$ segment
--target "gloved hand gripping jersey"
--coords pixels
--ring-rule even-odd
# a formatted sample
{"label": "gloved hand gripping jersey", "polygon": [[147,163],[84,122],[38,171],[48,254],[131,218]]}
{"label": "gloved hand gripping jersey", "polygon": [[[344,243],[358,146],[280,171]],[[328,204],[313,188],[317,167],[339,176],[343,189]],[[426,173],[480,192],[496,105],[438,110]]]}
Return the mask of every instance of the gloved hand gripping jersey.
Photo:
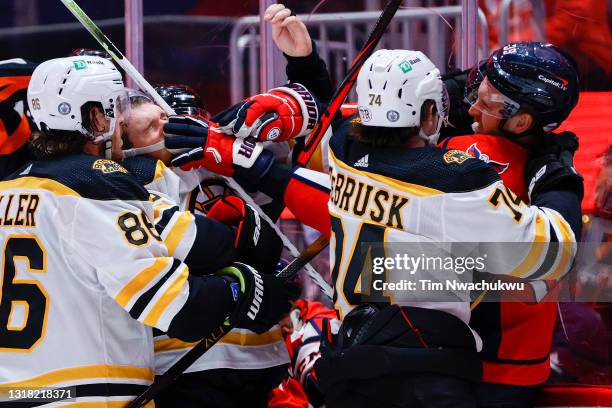
{"label": "gloved hand gripping jersey", "polygon": [[163,127],[166,135],[165,145],[172,152],[177,155],[171,162],[173,166],[186,170],[196,169],[202,167],[210,171],[224,176],[228,176],[243,180],[247,183],[254,184],[258,181],[258,177],[263,176],[272,165],[274,161],[274,156],[272,152],[263,149],[263,145],[254,138],[250,137],[244,139],[223,133],[215,122],[188,116],[171,116],[168,123]]}
{"label": "gloved hand gripping jersey", "polygon": [[528,192],[530,200],[533,201],[533,197],[540,193],[551,191],[569,191],[577,194],[582,199],[584,193],[583,178],[576,170],[573,165],[573,157],[579,146],[578,139],[574,133],[568,131],[557,134],[549,134],[545,140],[545,144],[538,149],[535,155],[531,160],[527,162],[525,170],[525,179],[528,186]]}

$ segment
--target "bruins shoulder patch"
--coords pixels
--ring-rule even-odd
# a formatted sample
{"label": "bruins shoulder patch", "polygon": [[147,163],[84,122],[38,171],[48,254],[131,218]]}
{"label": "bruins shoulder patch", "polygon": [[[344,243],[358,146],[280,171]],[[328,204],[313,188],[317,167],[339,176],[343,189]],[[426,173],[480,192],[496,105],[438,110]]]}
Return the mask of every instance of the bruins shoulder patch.
{"label": "bruins shoulder patch", "polygon": [[444,153],[443,158],[444,161],[448,164],[454,163],[461,164],[465,161],[469,159],[473,159],[474,157],[467,154],[463,151],[454,149],[448,151]]}
{"label": "bruins shoulder patch", "polygon": [[119,172],[123,173],[128,174],[128,171],[123,167],[117,163],[111,160],[105,159],[98,159],[93,163],[92,167],[94,170],[98,170],[105,174]]}

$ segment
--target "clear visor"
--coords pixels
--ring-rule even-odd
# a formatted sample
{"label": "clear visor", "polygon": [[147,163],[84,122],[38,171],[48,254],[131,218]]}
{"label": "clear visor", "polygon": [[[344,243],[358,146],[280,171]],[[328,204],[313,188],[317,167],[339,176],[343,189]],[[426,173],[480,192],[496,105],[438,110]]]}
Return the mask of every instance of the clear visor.
{"label": "clear visor", "polygon": [[109,119],[114,119],[120,122],[125,123],[129,122],[131,112],[133,107],[146,103],[154,103],[152,99],[142,92],[140,91],[128,88],[124,88],[124,89],[113,92],[105,97],[102,103],[105,116]]}
{"label": "clear visor", "polygon": [[105,144],[105,157],[119,160],[136,155],[149,153],[163,148],[163,138],[160,142],[138,148],[134,148],[130,140],[129,135],[130,124],[132,120],[137,121],[135,111],[137,107],[147,104],[155,104],[153,100],[141,91],[125,88],[111,93],[104,98],[102,103],[105,116],[110,122],[109,130],[104,136],[103,141]]}
{"label": "clear visor", "polygon": [[502,119],[507,119],[515,115],[520,109],[520,104],[498,91],[488,80],[484,71],[486,61],[482,61],[470,71],[467,77],[465,92],[465,101],[473,108],[485,114]]}

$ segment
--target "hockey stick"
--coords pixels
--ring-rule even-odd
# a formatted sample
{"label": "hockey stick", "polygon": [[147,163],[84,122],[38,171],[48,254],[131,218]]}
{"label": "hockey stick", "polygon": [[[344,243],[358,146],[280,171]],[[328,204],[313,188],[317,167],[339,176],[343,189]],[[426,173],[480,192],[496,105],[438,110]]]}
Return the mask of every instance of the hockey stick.
{"label": "hockey stick", "polygon": [[[111,56],[116,63],[130,76],[139,87],[144,91],[169,115],[176,115],[174,111],[148,82],[91,19],[78,5],[74,0],[60,0],[66,7],[98,42]],[[281,239],[284,245],[294,257],[299,257],[299,251],[274,223],[261,209],[236,181],[228,177],[223,177],[229,187],[233,190],[252,207],[256,209],[261,217],[275,230]],[[309,264],[304,267],[307,274],[331,300],[333,294],[333,290],[329,285],[313,267]]]}
{"label": "hockey stick", "polygon": [[[231,322],[228,325],[222,324],[209,335],[201,340],[162,375],[156,379],[142,394],[128,404],[126,408],[135,408],[144,406],[158,395],[162,391],[178,378],[182,373],[215,344],[226,334],[233,329],[235,323]],[[303,267],[327,246],[327,241],[324,237],[320,237],[310,245],[282,270],[275,276],[286,281],[292,277]]]}
{"label": "hockey stick", "polygon": [[348,72],[339,87],[331,98],[330,102],[320,120],[306,140],[303,149],[299,154],[297,160],[300,165],[305,166],[310,160],[330,125],[336,114],[345,100],[356,79],[358,74],[366,59],[372,54],[401,4],[403,0],[389,0],[385,6],[368,39],[353,62]]}

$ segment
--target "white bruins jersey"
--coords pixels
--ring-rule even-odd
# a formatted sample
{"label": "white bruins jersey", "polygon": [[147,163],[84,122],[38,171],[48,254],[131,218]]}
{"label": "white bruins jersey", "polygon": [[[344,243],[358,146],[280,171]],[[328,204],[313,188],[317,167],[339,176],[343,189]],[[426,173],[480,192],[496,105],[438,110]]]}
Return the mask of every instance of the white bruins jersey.
{"label": "white bruins jersey", "polygon": [[[178,204],[181,210],[187,210],[199,215],[206,215],[211,207],[222,197],[235,194],[220,177],[204,169],[185,171],[178,168],[169,168],[160,161],[144,157],[134,157],[125,162],[126,167],[141,180],[148,190],[165,194]],[[289,363],[289,358],[279,325],[275,325],[267,333],[257,334],[246,329],[235,328],[231,331],[186,370],[187,373],[221,368],[242,369],[262,369]],[[154,337],[156,374],[162,374],[197,343],[186,342],[169,337],[165,334],[156,332]],[[253,197],[259,205],[263,204],[257,197]],[[269,200],[264,194],[260,199]]]}
{"label": "white bruins jersey", "polygon": [[[358,143],[339,133],[330,140],[329,160],[331,171],[331,192],[328,204],[333,232],[330,252],[333,278],[335,285],[335,304],[341,318],[359,303],[374,295],[393,303],[443,310],[454,315],[467,324],[470,317],[469,290],[455,290],[448,301],[431,301],[432,290],[416,290],[376,291],[362,281],[364,270],[372,271],[373,258],[377,256],[391,258],[403,252],[415,258],[419,257],[425,244],[436,245],[444,253],[452,243],[476,243],[480,254],[488,253],[485,271],[490,274],[507,275],[530,280],[558,279],[569,271],[576,252],[575,237],[569,225],[560,214],[552,209],[526,205],[504,186],[498,175],[483,162],[458,150],[445,150],[432,147],[409,149],[374,148]],[[394,266],[385,268],[386,281],[398,282],[403,278],[412,279],[410,273]],[[456,268],[432,279],[441,281],[457,278]],[[385,242],[384,248],[375,244]]]}
{"label": "white bruins jersey", "polygon": [[152,225],[153,207],[148,200],[148,194],[123,167],[114,162],[87,155],[72,155],[49,161],[35,162],[18,175],[0,183],[0,243],[3,248],[0,287],[0,385],[6,398],[8,388],[72,387],[77,397],[66,404],[70,406],[119,407],[145,390],[154,378],[152,326],[165,331],[186,301],[189,293],[188,267],[171,255],[186,251],[195,231],[185,227],[178,233],[170,224],[162,239]]}

